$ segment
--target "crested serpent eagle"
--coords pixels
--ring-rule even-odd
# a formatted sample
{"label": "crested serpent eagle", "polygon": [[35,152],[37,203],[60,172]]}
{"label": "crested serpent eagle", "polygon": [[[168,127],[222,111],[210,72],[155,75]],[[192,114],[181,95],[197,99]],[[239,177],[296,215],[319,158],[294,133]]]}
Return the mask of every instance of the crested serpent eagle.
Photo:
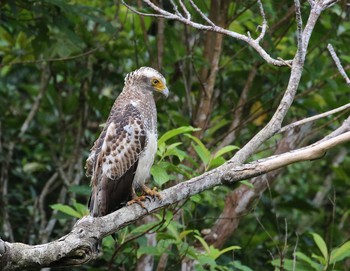
{"label": "crested serpent eagle", "polygon": [[[128,74],[125,78],[124,87],[122,91],[115,101],[103,130],[91,149],[91,152],[86,162],[86,172],[87,176],[91,176],[92,191],[89,203],[90,214],[95,217],[108,214],[128,204],[138,202],[143,206],[141,200],[144,200],[146,195],[154,197],[159,195],[156,191],[148,188],[145,184],[145,179],[148,178],[157,148],[157,113],[153,93],[158,92],[168,96],[168,91],[164,76],[157,71],[149,67],[143,67]],[[135,189],[143,191],[143,196],[137,197]]]}

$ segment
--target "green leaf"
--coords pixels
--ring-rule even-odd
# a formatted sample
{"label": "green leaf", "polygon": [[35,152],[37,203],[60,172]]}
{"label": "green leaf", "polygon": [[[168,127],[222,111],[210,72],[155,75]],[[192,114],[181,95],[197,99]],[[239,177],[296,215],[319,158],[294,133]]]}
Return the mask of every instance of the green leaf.
{"label": "green leaf", "polygon": [[326,244],[322,237],[316,233],[310,233],[312,236],[315,242],[322,254],[326,263],[327,263],[329,258],[328,251]]}
{"label": "green leaf", "polygon": [[45,165],[41,163],[35,162],[29,162],[31,163],[26,163],[23,167],[23,171],[26,173],[32,173],[40,171],[43,171],[45,169]]}
{"label": "green leaf", "polygon": [[204,145],[201,141],[201,140],[191,135],[187,134],[186,135],[186,136],[192,139],[196,144],[195,146],[194,144],[194,148],[200,158],[206,167],[207,166],[208,166],[211,159],[211,154],[210,152]]}
{"label": "green leaf", "polygon": [[350,257],[350,241],[348,241],[339,247],[332,250],[331,253],[330,260],[330,264],[332,264],[342,260],[346,258]]}
{"label": "green leaf", "polygon": [[161,254],[159,250],[158,251],[158,247],[152,246],[141,246],[137,251],[137,258],[138,258],[144,254],[156,256],[159,256]]}
{"label": "green leaf", "polygon": [[198,195],[194,195],[190,197],[190,200],[196,203],[200,203],[201,201],[201,196],[197,194]]}
{"label": "green leaf", "polygon": [[134,234],[145,233],[154,227],[159,224],[159,221],[155,221],[153,222],[149,222],[151,223],[144,224],[133,229],[130,233],[130,234]]}
{"label": "green leaf", "polygon": [[158,145],[160,145],[165,142],[171,138],[172,138],[180,134],[185,134],[191,132],[200,130],[199,128],[195,128],[191,126],[184,126],[177,128],[169,131],[164,134],[163,135],[158,141]]}
{"label": "green leaf", "polygon": [[61,204],[52,204],[54,205],[50,205],[50,206],[52,209],[57,210],[70,216],[77,217],[75,218],[79,218],[83,217],[83,216],[71,207],[67,205]]}
{"label": "green leaf", "polygon": [[156,164],[154,165],[153,165],[150,172],[154,179],[155,183],[159,186],[161,186],[170,180],[170,177],[166,170],[160,166]]}
{"label": "green leaf", "polygon": [[301,260],[308,264],[315,270],[320,270],[322,267],[319,263],[315,262],[309,257],[303,253],[301,252],[296,252],[295,255],[298,261],[299,259]]}
{"label": "green leaf", "polygon": [[210,165],[209,163],[208,169],[216,168],[216,167],[220,166],[226,162],[226,160],[222,157],[218,157],[214,159],[211,159],[210,161]]}
{"label": "green leaf", "polygon": [[250,182],[246,180],[242,180],[244,181],[240,181],[240,183],[245,185],[248,186],[248,187],[253,189],[254,187],[254,185]]}
{"label": "green leaf", "polygon": [[[299,261],[294,262],[294,261],[295,260],[285,259],[283,260],[283,270],[284,270],[289,271],[313,271],[315,270],[305,263],[297,262]],[[276,270],[281,270],[280,268],[281,266],[281,259],[276,259],[272,261],[271,260],[271,264],[279,269]]]}
{"label": "green leaf", "polygon": [[197,235],[194,235],[195,238],[200,241],[200,242],[207,253],[210,254],[211,250],[209,246],[205,240],[203,240],[205,239]]}
{"label": "green leaf", "polygon": [[[214,259],[205,255],[199,255],[198,258],[198,262],[203,266],[207,266],[209,265],[212,268],[210,269],[208,270],[214,270],[216,269],[211,269],[213,268],[215,268],[217,265]],[[208,269],[204,269],[202,270],[206,270]]]}
{"label": "green leaf", "polygon": [[231,265],[236,268],[235,269],[235,270],[238,269],[236,270],[245,271],[253,271],[252,269],[247,266],[243,265],[242,263],[238,261],[234,261]]}
{"label": "green leaf", "polygon": [[89,214],[89,211],[86,205],[79,203],[74,200],[73,201],[73,206],[75,209],[81,216],[85,216],[85,215]]}
{"label": "green leaf", "polygon": [[220,157],[225,154],[233,150],[236,150],[240,148],[237,146],[231,145],[227,145],[229,146],[226,146],[221,149],[217,152],[215,153],[214,158],[214,159]]}
{"label": "green leaf", "polygon": [[179,235],[179,238],[182,239],[188,235],[188,234],[193,233],[197,233],[197,234],[199,233],[198,230],[184,230],[186,231],[182,231]]}
{"label": "green leaf", "polygon": [[162,254],[165,252],[169,253],[169,246],[174,245],[172,244],[177,244],[177,241],[173,239],[162,239],[158,241],[157,246],[158,249],[161,253]]}

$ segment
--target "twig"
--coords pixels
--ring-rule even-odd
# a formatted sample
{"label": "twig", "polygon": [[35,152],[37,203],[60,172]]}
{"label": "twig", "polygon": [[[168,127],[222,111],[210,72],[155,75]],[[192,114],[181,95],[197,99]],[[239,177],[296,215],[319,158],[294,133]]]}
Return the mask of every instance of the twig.
{"label": "twig", "polygon": [[281,128],[278,132],[278,133],[282,133],[286,131],[309,122],[311,122],[325,117],[342,111],[347,109],[350,108],[350,103],[347,104],[332,110],[319,114],[315,115],[311,117],[300,120],[285,126]]}
{"label": "twig", "polygon": [[346,84],[350,86],[350,79],[347,75],[333,47],[331,44],[328,44],[327,48],[329,51],[341,75],[342,75],[346,82]]}
{"label": "twig", "polygon": [[[323,9],[320,2],[320,5],[316,5],[311,11],[305,29],[302,34],[302,46],[298,41],[298,48],[294,58],[291,73],[287,87],[278,107],[273,116],[266,126],[255,135],[244,147],[240,149],[230,161],[237,164],[243,163],[247,159],[268,139],[280,130],[283,121],[291,106],[296,94],[302,74],[305,58],[307,51],[308,44],[310,40],[311,34]],[[298,22],[299,27],[301,22]]]}
{"label": "twig", "polygon": [[[175,19],[176,16],[168,12],[165,12],[169,14],[168,16],[167,16],[163,14],[146,13],[141,12],[135,9],[126,3],[124,2],[126,1],[122,0],[123,5],[125,5],[128,9],[136,14],[144,16],[153,17],[163,18],[168,19]],[[181,16],[182,18],[182,15],[178,16],[180,17]],[[178,15],[178,10],[177,13]]]}
{"label": "twig", "polygon": [[295,5],[295,9],[297,25],[297,31],[298,49],[298,53],[301,54],[304,49],[303,46],[303,26],[301,14],[300,5],[300,1],[298,0],[294,0]]}
{"label": "twig", "polygon": [[[260,46],[259,42],[262,38],[265,33],[267,25],[264,19],[262,28],[262,32],[257,39],[252,39],[249,35],[245,35],[232,31],[228,30],[216,25],[196,6],[192,0],[190,2],[193,7],[209,25],[200,24],[191,20],[187,13],[187,18],[181,15],[178,10],[176,5],[172,2],[174,9],[174,13],[171,13],[159,7],[149,0],[143,0],[146,4],[154,10],[158,14],[150,13],[144,13],[137,10],[127,4],[122,0],[122,2],[128,9],[137,14],[144,16],[148,16],[168,19],[171,20],[176,20],[200,30],[204,30],[211,31],[223,34],[231,37],[245,42],[251,46],[265,61],[271,64],[278,66],[285,66],[287,62],[289,65],[293,62],[290,60],[282,61],[273,58]],[[262,4],[261,6],[260,11],[263,15]]]}
{"label": "twig", "polygon": [[255,41],[259,43],[264,37],[266,32],[267,26],[267,22],[263,6],[261,0],[258,0],[259,7],[261,15],[263,19],[263,20],[262,26],[260,26],[261,28],[261,32],[257,39]]}
{"label": "twig", "polygon": [[216,25],[201,11],[195,4],[192,0],[189,0],[189,1],[191,5],[202,18],[209,24],[213,27],[216,27]]}
{"label": "twig", "polygon": [[186,14],[186,18],[189,20],[191,20],[191,15],[189,11],[187,9],[185,5],[182,0],[179,0],[180,5],[182,9],[185,13]]}
{"label": "twig", "polygon": [[[172,4],[175,14],[180,17],[184,17],[182,15],[178,10],[178,8],[176,4],[175,4],[173,0],[170,0],[171,5]],[[124,5],[127,5],[123,2],[125,1],[122,1]]]}

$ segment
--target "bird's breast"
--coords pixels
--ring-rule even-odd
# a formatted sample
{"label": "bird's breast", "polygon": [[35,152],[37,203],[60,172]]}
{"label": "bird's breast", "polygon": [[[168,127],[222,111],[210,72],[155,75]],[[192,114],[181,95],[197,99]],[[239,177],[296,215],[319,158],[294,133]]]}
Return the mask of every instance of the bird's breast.
{"label": "bird's breast", "polygon": [[147,132],[146,140],[146,144],[144,149],[139,158],[139,160],[133,184],[135,188],[139,187],[140,185],[145,183],[145,180],[149,177],[150,173],[150,170],[153,164],[155,155],[157,150],[157,136],[156,132],[150,131]]}

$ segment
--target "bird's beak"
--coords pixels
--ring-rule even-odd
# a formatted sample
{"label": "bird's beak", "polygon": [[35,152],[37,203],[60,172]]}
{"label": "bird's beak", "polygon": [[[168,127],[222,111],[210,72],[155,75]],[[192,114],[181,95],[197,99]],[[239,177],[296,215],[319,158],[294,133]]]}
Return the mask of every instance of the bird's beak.
{"label": "bird's beak", "polygon": [[169,94],[169,91],[167,87],[166,87],[160,92],[167,98]]}

